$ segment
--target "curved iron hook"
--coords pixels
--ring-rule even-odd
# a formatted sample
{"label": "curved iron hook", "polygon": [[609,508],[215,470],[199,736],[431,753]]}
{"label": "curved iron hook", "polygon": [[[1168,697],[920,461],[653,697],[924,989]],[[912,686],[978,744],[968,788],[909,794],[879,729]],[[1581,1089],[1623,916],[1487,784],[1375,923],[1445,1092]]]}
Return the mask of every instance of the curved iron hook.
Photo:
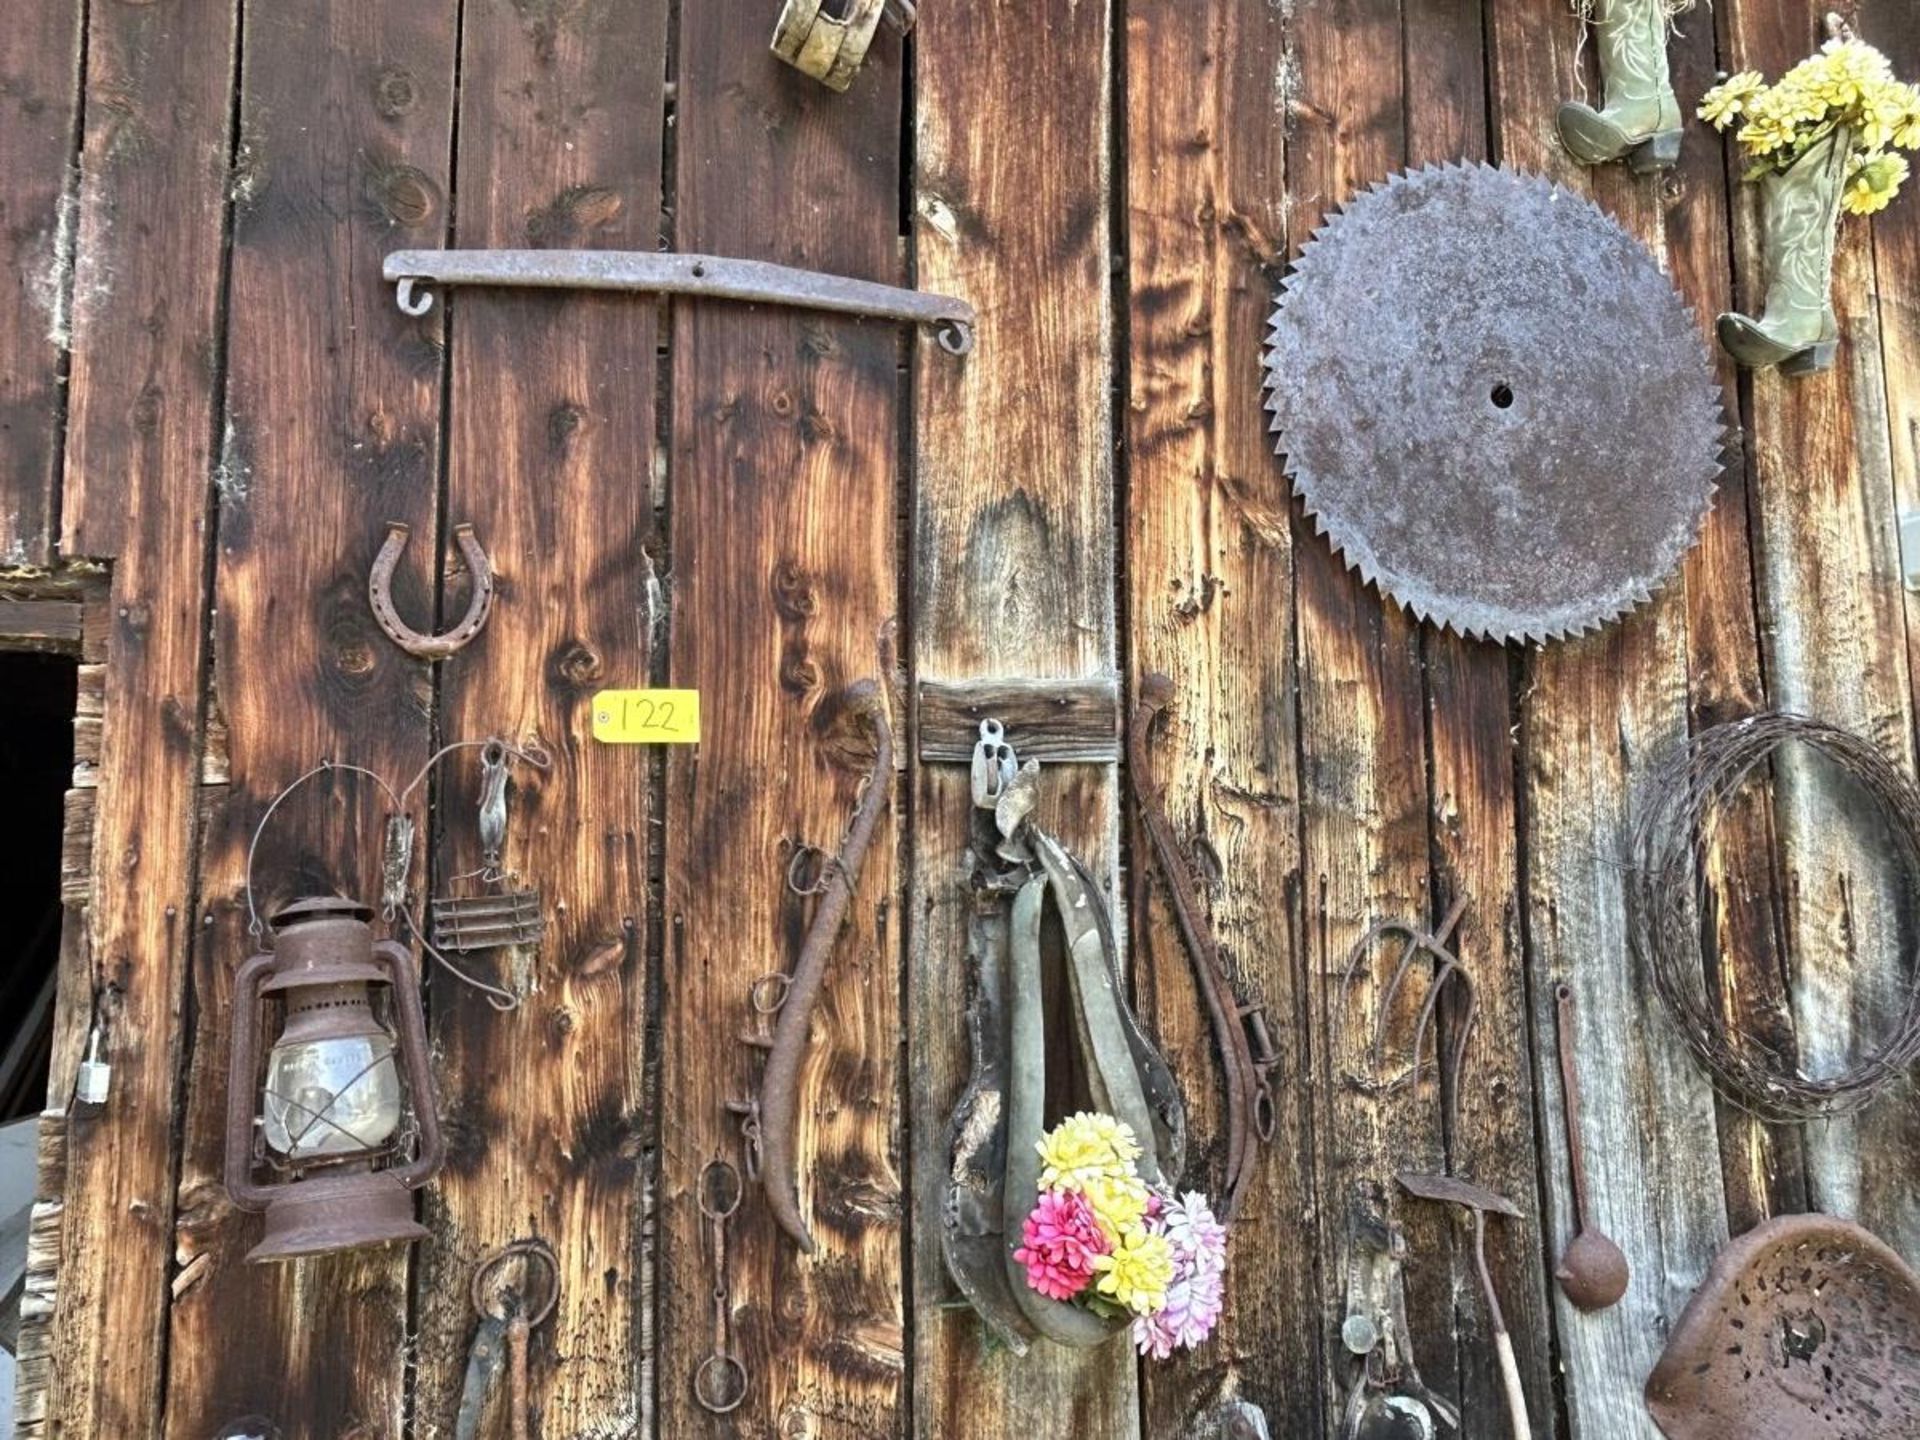
{"label": "curved iron hook", "polygon": [[794,1149],[799,1070],[807,1042],[811,1011],[825,978],[827,964],[849,902],[858,883],[862,862],[890,792],[893,768],[893,739],[882,681],[865,680],[850,688],[848,703],[869,725],[877,742],[873,766],[860,794],[849,831],[833,864],[838,881],[822,891],[778,1013],[759,1096],[761,1158],[760,1181],[775,1220],[806,1254],[814,1254],[815,1244],[799,1208]]}
{"label": "curved iron hook", "polygon": [[388,523],[388,534],[369,575],[368,592],[372,612],[384,633],[407,653],[421,659],[440,660],[456,653],[479,634],[488,618],[495,590],[491,565],[470,524],[457,525],[453,535],[471,574],[472,590],[465,616],[451,629],[439,635],[422,634],[402,621],[391,598],[391,581],[411,533],[408,524],[394,521]]}

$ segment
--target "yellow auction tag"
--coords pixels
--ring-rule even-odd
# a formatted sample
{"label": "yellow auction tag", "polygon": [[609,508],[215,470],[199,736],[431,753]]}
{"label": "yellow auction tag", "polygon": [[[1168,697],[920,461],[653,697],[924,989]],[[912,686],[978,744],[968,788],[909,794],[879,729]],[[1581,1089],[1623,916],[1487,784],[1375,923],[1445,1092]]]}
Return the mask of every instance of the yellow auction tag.
{"label": "yellow auction tag", "polygon": [[593,696],[593,736],[605,743],[649,744],[683,744],[700,742],[700,711],[698,690],[686,689],[603,690]]}

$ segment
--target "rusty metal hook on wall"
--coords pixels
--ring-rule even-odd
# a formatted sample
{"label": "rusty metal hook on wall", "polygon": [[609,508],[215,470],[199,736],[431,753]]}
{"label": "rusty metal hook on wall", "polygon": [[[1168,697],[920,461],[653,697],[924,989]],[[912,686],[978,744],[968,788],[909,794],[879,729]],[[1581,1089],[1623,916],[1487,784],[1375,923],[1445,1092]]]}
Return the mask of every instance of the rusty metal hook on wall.
{"label": "rusty metal hook on wall", "polygon": [[423,634],[402,621],[391,598],[391,583],[400,558],[407,545],[411,527],[399,521],[388,523],[388,534],[369,574],[368,593],[373,614],[385,634],[409,655],[428,660],[444,659],[461,649],[479,634],[488,619],[494,592],[494,578],[488,556],[478,542],[472,524],[458,524],[453,535],[471,573],[472,589],[466,613],[459,623],[441,634]]}
{"label": "rusty metal hook on wall", "polygon": [[776,1016],[771,1037],[765,1041],[768,1056],[758,1099],[729,1107],[741,1114],[749,1145],[749,1171],[756,1171],[777,1224],[809,1255],[816,1247],[799,1208],[794,1148],[800,1065],[806,1048],[811,1011],[825,979],[827,963],[858,880],[865,855],[889,795],[893,770],[893,739],[884,687],[886,666],[880,679],[857,682],[847,693],[848,704],[867,724],[875,739],[874,763],[862,786],[847,834],[836,856],[829,859],[821,881],[820,898],[792,973],[762,976],[749,993],[755,1011]]}

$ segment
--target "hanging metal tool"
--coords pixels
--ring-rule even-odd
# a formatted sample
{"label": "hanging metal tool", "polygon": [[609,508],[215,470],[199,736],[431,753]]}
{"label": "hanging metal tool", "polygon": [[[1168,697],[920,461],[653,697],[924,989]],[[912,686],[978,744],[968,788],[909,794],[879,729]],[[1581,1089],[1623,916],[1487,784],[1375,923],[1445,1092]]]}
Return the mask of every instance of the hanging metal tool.
{"label": "hanging metal tool", "polygon": [[[846,697],[849,708],[872,731],[876,751],[843,842],[815,887],[820,898],[792,973],[774,972],[757,980],[749,998],[756,1012],[778,1014],[771,1036],[747,1035],[749,1043],[766,1045],[767,1059],[758,1099],[730,1106],[740,1115],[748,1148],[748,1173],[759,1180],[776,1221],[809,1255],[816,1247],[798,1205],[795,1134],[800,1065],[804,1057],[811,1016],[841,924],[857,885],[864,858],[892,787],[894,746],[882,681],[869,679],[850,687]],[[790,869],[789,883],[799,888]]]}
{"label": "hanging metal tool", "polygon": [[845,92],[859,69],[883,20],[901,36],[911,31],[917,17],[913,0],[814,0],[785,0],[770,47],[782,60],[837,92]]}
{"label": "hanging metal tool", "polygon": [[544,911],[540,889],[510,889],[511,877],[503,862],[508,808],[508,755],[505,743],[492,739],[481,752],[482,779],[478,809],[478,827],[482,856],[481,868],[455,881],[475,879],[488,893],[468,896],[452,895],[430,899],[430,916],[434,942],[441,949],[461,953],[506,946],[536,945],[544,934]]}
{"label": "hanging metal tool", "polygon": [[693,1372],[692,1387],[697,1403],[712,1414],[727,1414],[740,1407],[748,1390],[748,1372],[733,1348],[731,1325],[732,1304],[728,1246],[728,1227],[741,1201],[742,1187],[738,1170],[725,1160],[710,1160],[701,1170],[695,1202],[706,1224],[712,1281],[711,1292],[712,1343],[709,1352]]}
{"label": "hanging metal tool", "polygon": [[[553,1249],[542,1239],[527,1239],[510,1243],[492,1252],[475,1270],[469,1293],[479,1323],[469,1355],[456,1421],[455,1440],[476,1440],[487,1403],[504,1372],[506,1379],[510,1440],[529,1440],[528,1349],[531,1329],[543,1323],[554,1311],[559,1291],[559,1267]],[[523,1267],[517,1281],[507,1282],[507,1267],[516,1261]]]}
{"label": "hanging metal tool", "polygon": [[971,351],[976,317],[970,304],[950,297],[765,262],[706,255],[653,252],[525,250],[403,250],[388,254],[382,267],[385,278],[396,285],[397,304],[406,315],[424,315],[432,307],[432,294],[417,290],[422,284],[615,291],[704,297],[894,320],[931,328],[941,349],[960,356]]}
{"label": "hanging metal tool", "polygon": [[1177,845],[1166,813],[1163,790],[1152,782],[1147,760],[1147,738],[1152,725],[1172,700],[1173,681],[1161,673],[1144,676],[1128,733],[1129,781],[1208,1015],[1223,1074],[1226,1096],[1227,1148],[1222,1220],[1233,1220],[1257,1166],[1250,1152],[1249,1137],[1268,1144],[1273,1137],[1275,1118],[1269,1075],[1278,1058],[1266,1020],[1264,1005],[1241,998],[1193,885],[1186,858]]}
{"label": "hanging metal tool", "polygon": [[1711,506],[1726,426],[1712,364],[1693,317],[1650,253],[1593,204],[1540,178],[1481,166],[1447,166],[1398,175],[1356,196],[1304,247],[1282,289],[1266,348],[1268,406],[1292,483],[1315,525],[1349,567],[1415,615],[1466,635],[1533,644],[1595,629],[1649,599],[1696,540]]}
{"label": "hanging metal tool", "polygon": [[408,541],[410,526],[398,521],[388,523],[388,535],[370,571],[368,589],[370,606],[379,626],[395,644],[418,659],[442,660],[462,649],[482,631],[489,616],[494,593],[494,579],[489,559],[477,540],[472,524],[456,525],[453,537],[467,564],[472,588],[464,617],[448,631],[438,634],[427,634],[414,630],[400,618],[391,596],[392,579]]}
{"label": "hanging metal tool", "polygon": [[1376,1185],[1353,1195],[1348,1214],[1346,1315],[1340,1333],[1351,1371],[1341,1431],[1342,1440],[1433,1440],[1436,1420],[1457,1431],[1460,1426],[1458,1410],[1426,1385],[1417,1369],[1405,1298],[1403,1269],[1407,1251],[1404,1235],[1390,1220],[1385,1196]]}
{"label": "hanging metal tool", "polygon": [[[1426,1032],[1435,1030],[1435,1068],[1441,1063],[1441,1040],[1435,1019],[1442,994],[1450,986],[1462,994],[1461,1008],[1451,1053],[1446,1065],[1444,1134],[1454,1133],[1461,1078],[1468,1045],[1477,1016],[1477,1000],[1470,974],[1446,944],[1464,913],[1468,897],[1460,895],[1436,931],[1431,933],[1407,921],[1378,921],[1353,945],[1344,968],[1334,1014],[1344,1016],[1355,983],[1364,965],[1383,939],[1400,941],[1401,953],[1377,1007],[1370,1050],[1370,1074],[1347,1065],[1342,1076],[1355,1089],[1380,1094],[1417,1081],[1426,1065],[1423,1053]],[[1411,1064],[1396,1075],[1385,1074],[1386,1042],[1396,996],[1421,959],[1434,962],[1411,1042]]]}
{"label": "hanging metal tool", "polygon": [[943,1178],[943,1246],[948,1269],[986,1323],[1018,1351],[1036,1334],[1073,1347],[1103,1343],[1124,1321],[1047,1298],[1013,1275],[1020,1222],[1036,1203],[1048,1068],[1047,1021],[1043,1008],[1043,973],[1049,962],[1063,970],[1077,1056],[1094,1107],[1128,1124],[1141,1144],[1140,1176],[1150,1183],[1172,1183],[1185,1167],[1185,1112],[1167,1064],[1139,1027],[1128,1003],[1111,924],[1099,887],[1083,865],[1030,817],[1038,798],[1039,762],[1020,763],[998,720],[982,720],[972,765],[974,807],[992,816],[991,828],[977,833],[972,855],[976,897],[1005,908],[1006,923],[976,927],[970,958],[978,968],[969,1000],[969,1027],[975,1047],[973,1073],[949,1124],[949,1164]]}
{"label": "hanging metal tool", "polygon": [[1471,1214],[1474,1228],[1474,1260],[1488,1313],[1505,1389],[1513,1440],[1532,1440],[1524,1390],[1507,1327],[1486,1261],[1485,1248],[1486,1215],[1490,1212],[1514,1218],[1523,1214],[1514,1203],[1481,1186],[1449,1176],[1401,1172],[1397,1180],[1410,1196],[1463,1207]]}
{"label": "hanging metal tool", "polygon": [[1630,1280],[1629,1264],[1619,1246],[1591,1221],[1577,1073],[1574,1054],[1575,1013],[1572,987],[1563,981],[1557,988],[1559,1064],[1571,1176],[1575,1232],[1555,1269],[1555,1277],[1570,1301],[1581,1311],[1592,1312],[1609,1308],[1624,1296]]}

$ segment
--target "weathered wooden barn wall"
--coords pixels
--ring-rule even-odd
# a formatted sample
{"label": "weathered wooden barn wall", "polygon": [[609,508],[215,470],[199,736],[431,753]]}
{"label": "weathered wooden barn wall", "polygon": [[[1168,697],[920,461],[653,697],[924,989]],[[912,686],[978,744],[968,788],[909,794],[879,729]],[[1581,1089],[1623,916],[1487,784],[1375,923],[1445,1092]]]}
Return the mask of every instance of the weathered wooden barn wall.
{"label": "weathered wooden barn wall", "polygon": [[[1419,628],[1352,579],[1286,499],[1258,397],[1260,339],[1284,262],[1351,193],[1405,166],[1482,159],[1548,174],[1614,213],[1658,256],[1702,321],[1761,288],[1755,198],[1703,126],[1666,176],[1574,168],[1553,141],[1552,109],[1592,72],[1572,16],[1555,0],[928,0],[908,42],[885,33],[849,94],[836,97],[766,55],[773,0],[43,1],[0,32],[0,226],[14,283],[0,291],[0,598],[75,596],[86,614],[68,914],[26,1351],[23,1435],[449,1437],[473,1319],[464,1292],[475,1260],[509,1238],[542,1235],[564,1259],[561,1303],[532,1348],[536,1435],[1216,1435],[1248,1401],[1278,1437],[1336,1433],[1348,1203],[1405,1162],[1452,1163],[1522,1203],[1489,1239],[1538,1431],[1593,1440],[1653,1434],[1639,1388],[1690,1288],[1724,1237],[1781,1210],[1833,1209],[1920,1257],[1920,1101],[1900,1092],[1859,1119],[1804,1130],[1760,1124],[1712,1097],[1645,985],[1625,940],[1618,832],[1650,759],[1687,730],[1776,704],[1856,727],[1911,768],[1919,677],[1895,520],[1920,499],[1920,198],[1844,229],[1835,289],[1847,341],[1833,373],[1799,381],[1720,370],[1732,429],[1718,505],[1682,576],[1650,606],[1594,637],[1522,654]],[[1221,1336],[1180,1362],[993,1349],[945,1276],[933,1214],[947,1116],[964,1075],[966,769],[916,759],[916,685],[1017,677],[1116,683],[1171,674],[1177,699],[1150,752],[1225,944],[1283,1035],[1276,1139],[1236,1234]],[[517,774],[508,861],[547,895],[545,942],[480,964],[522,997],[513,1015],[431,974],[431,1030],[450,1148],[417,1249],[249,1268],[257,1227],[220,1186],[230,976],[249,950],[246,850],[274,792],[325,757],[406,779],[442,742],[490,734],[547,745],[554,768]],[[1705,957],[1729,1009],[1828,1067],[1873,1032],[1911,961],[1913,920],[1820,775],[1789,765],[1725,822]],[[694,1193],[704,1164],[742,1159],[734,1102],[759,1083],[749,987],[793,960],[811,905],[787,885],[795,854],[837,844],[872,756],[847,695],[878,678],[899,729],[900,775],[833,961],[803,1073],[801,1197],[821,1250],[802,1257],[752,1194],[729,1230],[732,1328],[749,1376],[745,1403],[725,1418],[696,1405],[690,1376],[712,1345],[712,1261]],[[461,291],[414,319],[377,278],[386,251],[439,244],[688,249],[774,260],[960,294],[980,310],[979,348],[963,361],[887,326],[721,305]],[[1458,898],[1482,1009],[1452,1130],[1434,1084],[1369,1098],[1340,1083],[1366,1022],[1336,1003],[1347,946],[1384,914],[1436,921]],[[1108,876],[1132,945],[1137,998],[1188,1091],[1196,1184],[1219,1177],[1212,1047],[1172,918],[1111,764],[1050,769],[1043,816]],[[1501,1386],[1462,1230],[1429,1207],[1403,1207],[1422,1372],[1495,1435]],[[260,908],[314,888],[376,893],[380,797],[335,773],[278,811],[256,858]],[[1571,1228],[1552,998],[1574,987],[1597,1217],[1636,1265],[1625,1304],[1579,1316],[1547,1274]],[[395,598],[420,626],[466,603],[452,526],[474,524],[500,579],[489,629],[457,658],[429,667],[388,643],[365,604],[366,573],[391,520],[413,527]],[[1684,100],[1724,69],[1782,70],[1820,38],[1813,0],[1721,0],[1684,18],[1671,53]],[[592,740],[588,696],[649,681],[702,691],[705,741],[667,756]],[[476,767],[456,757],[436,784],[430,863],[441,880],[473,868]],[[1861,0],[1846,13],[1909,76],[1920,69],[1920,15],[1904,0]],[[114,1075],[104,1107],[71,1105],[76,1064],[96,1027]]]}

